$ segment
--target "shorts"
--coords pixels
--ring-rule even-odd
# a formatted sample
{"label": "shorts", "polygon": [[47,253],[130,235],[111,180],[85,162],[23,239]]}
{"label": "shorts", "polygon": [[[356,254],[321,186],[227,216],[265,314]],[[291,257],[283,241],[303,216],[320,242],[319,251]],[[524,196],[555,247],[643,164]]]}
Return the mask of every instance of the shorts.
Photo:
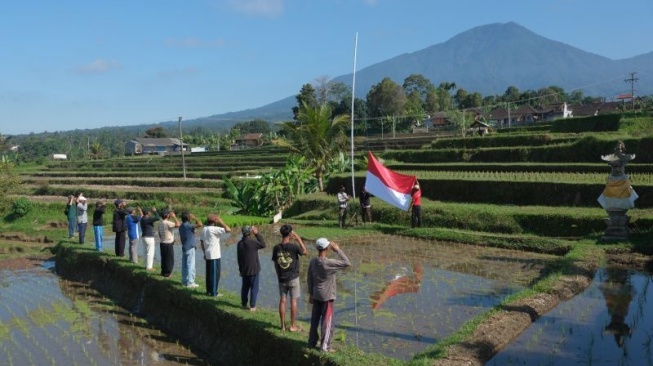
{"label": "shorts", "polygon": [[300,282],[298,277],[294,279],[286,282],[279,282],[279,293],[282,298],[290,293],[291,299],[296,299],[300,297]]}

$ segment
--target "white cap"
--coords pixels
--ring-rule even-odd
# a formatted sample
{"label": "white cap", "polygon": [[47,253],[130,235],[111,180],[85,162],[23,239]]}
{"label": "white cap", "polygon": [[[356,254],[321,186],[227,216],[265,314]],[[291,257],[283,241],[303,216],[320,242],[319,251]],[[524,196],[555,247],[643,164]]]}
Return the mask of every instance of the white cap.
{"label": "white cap", "polygon": [[78,198],[79,201],[86,201],[86,198],[82,195],[80,194]]}
{"label": "white cap", "polygon": [[317,249],[320,250],[325,250],[330,244],[330,242],[325,238],[319,238],[318,240],[317,238],[316,245],[315,243]]}

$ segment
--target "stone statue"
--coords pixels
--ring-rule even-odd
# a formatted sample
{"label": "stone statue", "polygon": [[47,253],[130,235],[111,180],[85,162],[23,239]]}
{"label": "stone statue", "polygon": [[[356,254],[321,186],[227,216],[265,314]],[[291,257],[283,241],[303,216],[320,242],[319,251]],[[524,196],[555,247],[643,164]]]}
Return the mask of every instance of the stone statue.
{"label": "stone statue", "polygon": [[631,185],[628,175],[625,174],[625,167],[629,162],[635,158],[635,154],[626,154],[625,146],[623,142],[619,140],[613,154],[600,156],[602,160],[607,162],[611,167],[611,171],[606,183],[606,186],[599,198],[598,201],[610,217],[605,219],[607,226],[603,239],[605,241],[622,240],[627,238],[629,217],[625,214],[629,209],[634,208],[634,202],[638,197]]}

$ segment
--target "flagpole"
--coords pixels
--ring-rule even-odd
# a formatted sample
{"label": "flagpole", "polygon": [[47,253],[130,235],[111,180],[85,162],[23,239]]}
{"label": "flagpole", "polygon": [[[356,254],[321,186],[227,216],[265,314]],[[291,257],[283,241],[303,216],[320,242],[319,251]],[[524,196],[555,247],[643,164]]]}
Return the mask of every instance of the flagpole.
{"label": "flagpole", "polygon": [[[350,139],[351,147],[351,168],[352,190],[352,196],[355,200],[356,194],[355,186],[354,169],[354,125],[355,91],[356,62],[357,56],[358,32],[356,32],[355,39],[354,57],[353,72],[352,89],[351,106],[351,135]],[[354,306],[355,314],[356,336],[356,346],[359,346],[358,320],[357,303],[358,303],[357,296],[357,271],[355,271],[354,290]]]}
{"label": "flagpole", "polygon": [[355,97],[355,91],[356,69],[357,50],[358,36],[358,32],[356,32],[355,39],[354,57],[353,72],[352,90],[351,103],[351,135],[350,139],[351,149],[351,169],[352,191],[352,196],[355,200],[356,196],[355,182],[354,173],[354,119]]}

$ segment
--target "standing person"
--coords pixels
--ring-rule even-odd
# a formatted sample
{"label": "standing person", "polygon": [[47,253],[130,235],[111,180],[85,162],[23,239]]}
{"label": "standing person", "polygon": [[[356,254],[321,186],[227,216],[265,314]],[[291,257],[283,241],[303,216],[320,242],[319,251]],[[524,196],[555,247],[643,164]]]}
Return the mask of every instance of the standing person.
{"label": "standing person", "polygon": [[[311,259],[307,273],[307,282],[309,294],[309,301],[312,305],[311,323],[308,343],[309,347],[316,347],[318,340],[318,333],[317,328],[319,323],[321,326],[321,343],[320,350],[327,352],[334,352],[330,347],[333,334],[333,324],[334,302],[336,298],[336,272],[350,266],[350,262],[346,255],[335,242],[330,242],[325,238],[321,238],[316,241],[316,247],[318,251],[318,256]],[[330,246],[340,259],[335,259],[327,258],[328,249]]]}
{"label": "standing person", "polygon": [[71,239],[74,235],[76,228],[77,209],[76,208],[75,195],[69,195],[68,200],[65,211],[68,221],[68,238]]}
{"label": "standing person", "polygon": [[201,244],[204,254],[204,258],[206,262],[206,289],[207,295],[215,297],[222,295],[218,293],[218,284],[220,279],[221,261],[220,235],[231,231],[230,227],[224,223],[222,219],[217,214],[208,214],[207,226],[203,226],[201,237]]}
{"label": "standing person", "polygon": [[79,244],[84,244],[85,234],[88,222],[88,207],[86,199],[81,192],[77,198],[77,221],[79,236]]}
{"label": "standing person", "polygon": [[158,214],[156,208],[152,207],[151,209],[146,209],[142,218],[140,221],[142,232],[142,238],[145,245],[146,257],[146,270],[150,271],[154,270],[153,265],[154,256],[155,250],[155,234],[154,223],[160,219]]}
{"label": "standing person", "polygon": [[348,202],[350,198],[348,194],[346,193],[344,185],[341,185],[338,193],[337,198],[339,210],[339,224],[340,228],[346,228],[346,216],[347,212]]}
{"label": "standing person", "polygon": [[167,278],[171,277],[174,265],[174,234],[173,229],[180,227],[180,223],[174,211],[172,211],[166,208],[162,210],[161,215],[163,219],[159,224],[160,251],[161,257],[161,275]]}
{"label": "standing person", "polygon": [[[281,325],[281,330],[286,330],[285,316],[286,306],[286,298],[290,295],[291,307],[290,305],[291,314],[289,331],[294,332],[301,330],[295,324],[297,312],[297,301],[301,293],[300,289],[299,270],[300,269],[299,256],[307,254],[307,250],[300,236],[293,230],[291,226],[286,224],[280,228],[280,233],[282,237],[282,241],[273,248],[272,256],[278,280],[280,300],[279,303],[279,313]],[[291,239],[299,243],[299,245],[291,242]]]}
{"label": "standing person", "polygon": [[126,223],[129,241],[129,260],[134,263],[138,263],[138,250],[137,250],[141,235],[141,228],[139,223],[143,215],[143,213],[140,207],[135,208],[129,207],[125,210],[128,214],[126,218]]}
{"label": "standing person", "polygon": [[125,208],[125,204],[123,200],[118,199],[114,201],[115,209],[113,214],[112,225],[112,231],[115,232],[115,254],[120,257],[124,257],[125,241],[125,233],[127,230],[125,219],[127,215]]}
{"label": "standing person", "polygon": [[103,215],[106,211],[106,207],[102,201],[98,201],[95,206],[95,209],[93,215],[93,228],[95,240],[95,246],[97,251],[103,251],[103,240],[104,226]]}
{"label": "standing person", "polygon": [[371,207],[370,198],[371,196],[364,186],[359,196],[359,200],[361,208],[362,220],[364,223],[367,222],[371,223],[372,221]]}
{"label": "standing person", "polygon": [[411,195],[411,202],[410,206],[411,210],[411,227],[413,228],[422,226],[421,200],[421,195],[422,193],[418,182],[416,182],[413,188]]}
{"label": "standing person", "polygon": [[[195,276],[196,272],[195,267],[195,263],[196,259],[195,252],[196,241],[195,236],[195,229],[203,226],[201,222],[191,213],[184,211],[182,214],[182,223],[179,228],[179,232],[182,245],[182,285],[191,288],[196,288],[200,286],[195,283]],[[194,224],[193,224],[189,221],[194,221]]]}
{"label": "standing person", "polygon": [[[242,308],[252,311],[256,311],[256,305],[259,288],[259,274],[261,268],[258,253],[259,250],[265,248],[266,244],[262,236],[260,235],[256,226],[249,226],[245,225],[242,229],[243,238],[237,243],[237,254],[239,270],[242,279],[241,290],[241,304]],[[249,305],[248,304],[248,296],[249,294]]]}

